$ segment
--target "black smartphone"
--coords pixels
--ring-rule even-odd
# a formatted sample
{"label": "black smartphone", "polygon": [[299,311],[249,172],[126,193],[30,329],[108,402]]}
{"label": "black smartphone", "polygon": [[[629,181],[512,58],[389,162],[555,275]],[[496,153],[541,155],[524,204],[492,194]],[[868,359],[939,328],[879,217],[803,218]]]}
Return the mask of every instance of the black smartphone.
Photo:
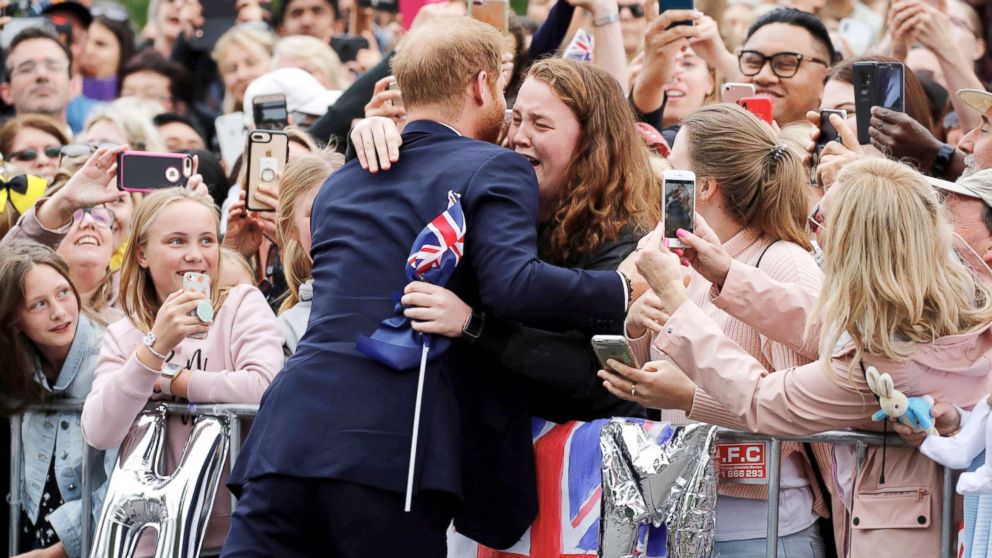
{"label": "black smartphone", "polygon": [[285,94],[273,94],[255,97],[252,102],[253,118],[257,129],[276,130],[284,129],[288,124],[288,113]]}
{"label": "black smartphone", "polygon": [[260,184],[272,185],[276,184],[284,171],[288,157],[288,136],[285,132],[268,130],[256,130],[248,133],[248,142],[244,159],[247,166],[245,175],[246,209],[250,211],[263,212],[275,211],[275,207],[269,207],[254,198]]}
{"label": "black smartphone", "polygon": [[118,154],[118,162],[117,183],[118,189],[131,192],[148,192],[171,187],[185,186],[192,173],[192,156],[188,154],[133,151],[126,151]]}
{"label": "black smartphone", "polygon": [[369,48],[369,43],[364,37],[353,35],[338,35],[331,38],[331,46],[338,55],[342,63],[353,61],[357,58],[359,50]]}
{"label": "black smartphone", "polygon": [[193,30],[193,36],[188,38],[192,48],[198,51],[208,51],[212,50],[220,36],[230,29],[235,26],[237,17],[237,0],[200,0],[202,12],[203,24]]}
{"label": "black smartphone", "polygon": [[878,106],[901,112],[905,112],[904,75],[904,68],[901,63],[891,62],[856,62],[853,69],[858,140],[860,144],[864,145],[870,143],[869,131],[872,107]]}
{"label": "black smartphone", "polygon": [[847,110],[839,109],[841,110],[820,110],[820,132],[816,147],[817,154],[831,141],[835,141],[842,144],[843,143],[838,131],[830,121],[829,116],[836,113],[841,119],[847,119]]}
{"label": "black smartphone", "polygon": [[[659,13],[663,13],[667,10],[695,10],[693,0],[659,0]],[[690,20],[674,22],[669,28],[680,25],[685,25],[692,26],[695,24]]]}

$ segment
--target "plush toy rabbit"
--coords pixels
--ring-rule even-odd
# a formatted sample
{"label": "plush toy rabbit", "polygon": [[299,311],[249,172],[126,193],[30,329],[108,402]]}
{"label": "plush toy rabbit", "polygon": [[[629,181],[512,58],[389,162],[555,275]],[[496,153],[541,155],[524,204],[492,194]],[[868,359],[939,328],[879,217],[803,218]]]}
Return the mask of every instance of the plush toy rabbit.
{"label": "plush toy rabbit", "polygon": [[932,397],[927,396],[907,398],[905,394],[895,388],[894,383],[890,375],[886,373],[879,373],[875,367],[869,367],[866,372],[866,379],[871,390],[879,399],[881,409],[872,415],[872,421],[882,421],[888,417],[897,419],[901,423],[912,428],[918,432],[926,431],[930,434],[939,434],[934,426],[931,411],[934,401]]}
{"label": "plush toy rabbit", "polygon": [[985,463],[974,472],[961,474],[957,486],[957,492],[964,495],[973,494],[992,494],[992,420],[990,420],[990,405],[984,396],[975,406],[956,435],[948,437],[930,436],[925,439],[920,449],[923,454],[940,464],[954,469],[967,469],[976,457],[985,449]]}

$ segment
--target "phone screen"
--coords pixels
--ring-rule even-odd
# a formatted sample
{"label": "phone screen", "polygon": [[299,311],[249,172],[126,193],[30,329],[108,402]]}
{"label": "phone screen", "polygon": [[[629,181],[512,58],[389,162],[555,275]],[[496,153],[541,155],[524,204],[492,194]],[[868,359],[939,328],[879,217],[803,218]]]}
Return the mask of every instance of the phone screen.
{"label": "phone screen", "polygon": [[878,99],[881,106],[904,113],[904,70],[902,64],[891,63],[878,65]]}
{"label": "phone screen", "polygon": [[278,98],[258,98],[253,101],[253,117],[257,128],[264,129],[281,129],[288,125],[288,114],[286,102],[284,97],[280,95]]}
{"label": "phone screen", "polygon": [[695,181],[691,180],[679,180],[665,179],[665,238],[676,238],[676,230],[683,229],[692,232],[694,221],[693,217]]}
{"label": "phone screen", "polygon": [[838,131],[830,121],[829,116],[832,114],[838,114],[842,119],[846,119],[847,115],[846,111],[842,110],[824,110],[820,112],[820,134],[817,143],[817,151],[821,150],[831,141],[842,142]]}
{"label": "phone screen", "polygon": [[[667,10],[694,10],[694,0],[659,0],[659,13],[663,13]],[[681,21],[673,23],[669,28],[679,25],[685,25],[692,26],[694,22],[690,21]]]}

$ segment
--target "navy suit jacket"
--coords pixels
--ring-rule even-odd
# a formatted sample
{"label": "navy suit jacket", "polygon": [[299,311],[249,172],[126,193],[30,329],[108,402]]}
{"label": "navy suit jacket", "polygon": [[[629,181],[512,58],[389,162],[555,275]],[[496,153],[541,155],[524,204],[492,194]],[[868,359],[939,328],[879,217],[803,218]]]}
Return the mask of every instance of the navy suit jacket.
{"label": "navy suit jacket", "polygon": [[[314,293],[309,326],[296,351],[268,389],[231,478],[235,492],[245,481],[268,474],[337,479],[397,492],[405,491],[418,370],[394,371],[357,352],[356,337],[371,334],[393,312],[394,296],[406,286],[405,265],[413,241],[423,227],[446,208],[449,189],[461,193],[467,228],[464,255],[448,286],[472,306],[490,308],[495,314],[545,328],[617,331],[625,315],[623,281],[615,272],[567,270],[541,262],[536,257],[537,183],[532,167],[523,157],[494,145],[460,136],[448,127],[432,121],[414,121],[406,126],[400,160],[387,172],[371,175],[353,160],[332,175],[317,196],[311,215]],[[443,356],[431,362],[426,375],[415,488],[419,490],[442,490],[460,496],[461,505],[455,520],[460,531],[480,542],[501,548],[513,544],[532,522],[537,510],[530,422],[526,396],[495,367],[499,365],[466,342],[455,342]]]}

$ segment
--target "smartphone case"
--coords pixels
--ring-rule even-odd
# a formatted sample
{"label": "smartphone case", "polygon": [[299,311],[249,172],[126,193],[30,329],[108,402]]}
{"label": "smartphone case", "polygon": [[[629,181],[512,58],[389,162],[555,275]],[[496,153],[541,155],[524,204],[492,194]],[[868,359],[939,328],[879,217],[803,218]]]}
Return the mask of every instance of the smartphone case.
{"label": "smartphone case", "polygon": [[773,105],[770,99],[763,97],[744,97],[738,101],[738,104],[756,116],[770,125],[772,125],[774,120],[773,111]]}
{"label": "smartphone case", "polygon": [[177,153],[164,153],[133,151],[125,151],[118,155],[118,166],[117,181],[118,189],[134,192],[150,192],[166,188],[185,186],[191,174],[192,164],[192,155]]}
{"label": "smartphone case", "polygon": [[853,67],[858,140],[862,146],[871,142],[869,133],[872,107],[879,106],[904,113],[904,72],[902,63],[872,62],[856,62]]}
{"label": "smartphone case", "polygon": [[246,197],[246,210],[260,212],[272,212],[276,209],[260,203],[254,197],[259,185],[265,183],[274,184],[283,173],[288,157],[288,135],[282,131],[262,130],[256,130],[248,134],[248,141],[246,155],[246,181],[245,185]]}

